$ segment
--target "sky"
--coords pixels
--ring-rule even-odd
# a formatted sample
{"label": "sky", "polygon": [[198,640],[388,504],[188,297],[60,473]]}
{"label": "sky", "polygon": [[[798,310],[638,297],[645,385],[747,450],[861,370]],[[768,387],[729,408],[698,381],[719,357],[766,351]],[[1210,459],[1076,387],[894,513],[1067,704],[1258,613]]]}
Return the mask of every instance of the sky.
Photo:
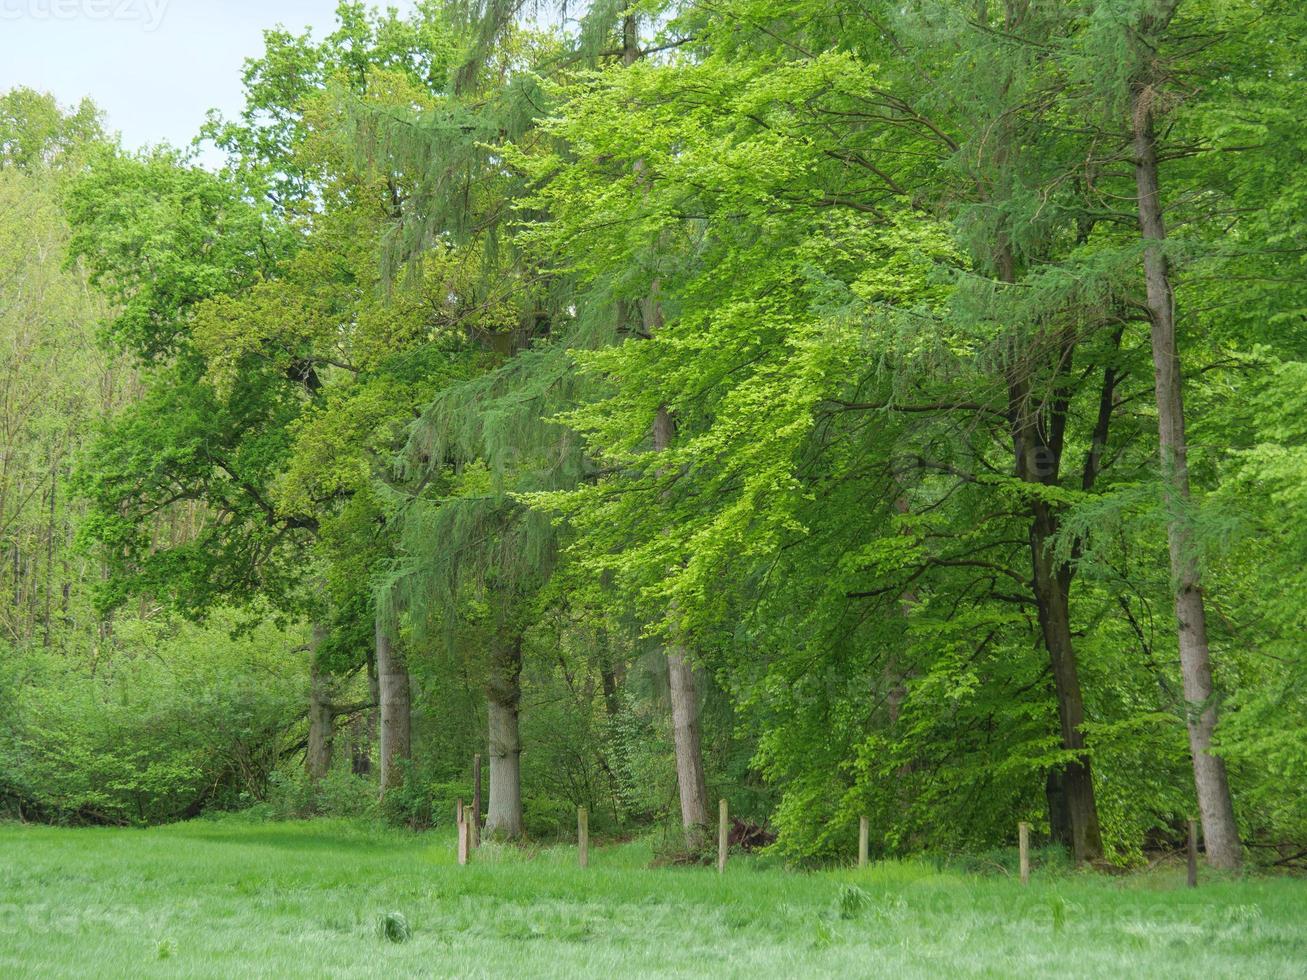
{"label": "sky", "polygon": [[[262,52],[262,31],[279,23],[297,32],[310,26],[317,37],[331,31],[336,0],[0,0],[0,92],[20,85],[53,93],[61,103],[72,106],[88,95],[106,113],[108,128],[120,132],[125,146],[136,147],[166,141],[181,147],[193,138],[211,107],[233,117],[243,105],[240,78],[243,60]],[[218,162],[212,150],[201,158],[208,164]],[[406,8],[409,4],[393,1],[377,5]]]}

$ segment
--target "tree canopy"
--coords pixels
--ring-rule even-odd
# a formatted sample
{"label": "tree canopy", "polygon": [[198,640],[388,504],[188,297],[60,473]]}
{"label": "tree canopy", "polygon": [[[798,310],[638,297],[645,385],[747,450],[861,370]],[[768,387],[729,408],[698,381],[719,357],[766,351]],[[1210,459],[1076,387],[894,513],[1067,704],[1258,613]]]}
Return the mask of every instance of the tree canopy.
{"label": "tree canopy", "polygon": [[[370,779],[374,749],[390,816],[420,825],[466,782],[473,752],[488,756],[492,832],[549,834],[580,804],[615,829],[667,819],[697,848],[709,788],[777,832],[776,851],[801,862],[834,858],[868,816],[877,853],[989,849],[1027,821],[1082,862],[1135,863],[1199,814],[1213,864],[1290,855],[1307,838],[1307,662],[1303,645],[1307,198],[1302,72],[1307,16],[1290,0],[978,0],[593,4],[557,19],[514,3],[432,3],[400,15],[343,2],[325,38],[275,29],[243,71],[245,108],[202,129],[227,162],[206,170],[184,149],[127,150],[105,135],[93,105],[70,110],[25,89],[0,98],[0,326],[6,334],[0,529],[14,601],[6,642],[82,649],[164,627],[178,651],[194,649],[196,629],[279,631],[304,679],[295,711],[247,703],[278,747],[239,791],[257,796],[302,745],[314,784],[329,776],[335,732],[349,732],[354,776]],[[121,801],[36,792],[40,774],[0,754],[0,792],[53,810],[123,814]],[[40,731],[50,705],[0,702],[0,718]],[[178,775],[141,819],[177,811],[193,785]],[[240,636],[222,645],[211,668],[245,670]]]}

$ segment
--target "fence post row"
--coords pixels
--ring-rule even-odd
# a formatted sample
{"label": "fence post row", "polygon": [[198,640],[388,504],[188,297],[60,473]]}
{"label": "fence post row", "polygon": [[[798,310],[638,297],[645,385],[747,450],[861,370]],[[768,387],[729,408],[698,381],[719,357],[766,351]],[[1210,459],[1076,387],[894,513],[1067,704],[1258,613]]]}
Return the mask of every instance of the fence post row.
{"label": "fence post row", "polygon": [[[469,851],[479,845],[479,820],[475,810],[465,810],[461,797],[455,806],[458,828],[458,864],[468,864]],[[725,871],[729,847],[729,812],[727,800],[721,798],[719,806],[717,870],[720,875]],[[577,810],[578,844],[578,864],[582,869],[589,866],[589,838],[588,809],[583,806]],[[1021,884],[1028,885],[1030,877],[1029,838],[1029,824],[1023,821],[1018,824],[1019,848],[1019,872]],[[1190,819],[1188,849],[1189,887],[1197,885],[1197,822]],[[868,865],[869,847],[869,818],[864,815],[859,819],[858,868],[864,868]]]}

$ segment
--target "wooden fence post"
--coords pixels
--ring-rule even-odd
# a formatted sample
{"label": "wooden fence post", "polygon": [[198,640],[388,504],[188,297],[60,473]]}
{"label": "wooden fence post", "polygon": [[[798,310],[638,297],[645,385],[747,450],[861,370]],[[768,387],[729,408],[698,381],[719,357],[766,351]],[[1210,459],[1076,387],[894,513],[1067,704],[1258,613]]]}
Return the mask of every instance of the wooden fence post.
{"label": "wooden fence post", "polygon": [[1019,868],[1021,885],[1028,885],[1030,876],[1029,853],[1029,824],[1025,822],[1019,822]]}
{"label": "wooden fence post", "polygon": [[1188,887],[1196,887],[1198,882],[1197,849],[1198,851],[1198,824],[1196,820],[1190,819],[1188,823],[1188,841],[1187,845],[1188,873]]}
{"label": "wooden fence post", "polygon": [[724,874],[727,858],[728,846],[728,802],[722,798],[719,802],[719,822],[717,871]]}
{"label": "wooden fence post", "polygon": [[869,844],[869,818],[865,815],[860,817],[859,826],[858,855],[858,868],[865,868],[868,862]]}
{"label": "wooden fence post", "polygon": [[580,868],[588,868],[589,837],[588,822],[588,809],[583,806],[578,808],[578,859]]}
{"label": "wooden fence post", "polygon": [[460,826],[464,823],[464,804],[462,798],[458,798],[456,801],[455,817],[456,815],[456,824]]}
{"label": "wooden fence post", "polygon": [[465,819],[459,821],[458,828],[458,845],[457,856],[459,865],[465,865],[468,863],[470,846],[470,822]]}

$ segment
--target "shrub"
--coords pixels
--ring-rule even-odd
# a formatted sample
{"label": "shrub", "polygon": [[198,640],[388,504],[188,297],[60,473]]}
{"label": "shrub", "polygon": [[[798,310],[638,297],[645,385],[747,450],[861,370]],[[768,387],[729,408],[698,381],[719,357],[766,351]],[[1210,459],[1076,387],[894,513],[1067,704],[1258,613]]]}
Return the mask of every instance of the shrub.
{"label": "shrub", "polygon": [[341,760],[328,774],[311,786],[312,810],[314,815],[334,817],[365,818],[375,817],[378,812],[378,785],[373,779],[354,774],[348,767],[348,760]]}
{"label": "shrub", "polygon": [[403,777],[400,785],[388,789],[381,806],[381,813],[387,823],[415,830],[429,829],[435,820],[433,801],[433,783],[418,764],[411,760],[400,760],[400,771]]}
{"label": "shrub", "polygon": [[263,798],[304,711],[304,671],[299,636],[266,625],[233,639],[234,618],[220,617],[208,627],[126,621],[117,626],[116,649],[90,665],[74,652],[39,649],[12,650],[8,656],[11,685],[0,709],[6,737],[0,740],[0,793],[30,813],[61,822],[156,823],[197,815],[204,808],[233,808]]}
{"label": "shrub", "polygon": [[576,806],[566,800],[545,794],[536,794],[523,797],[523,811],[525,831],[529,838],[549,840],[571,837],[575,836],[576,818]]}

